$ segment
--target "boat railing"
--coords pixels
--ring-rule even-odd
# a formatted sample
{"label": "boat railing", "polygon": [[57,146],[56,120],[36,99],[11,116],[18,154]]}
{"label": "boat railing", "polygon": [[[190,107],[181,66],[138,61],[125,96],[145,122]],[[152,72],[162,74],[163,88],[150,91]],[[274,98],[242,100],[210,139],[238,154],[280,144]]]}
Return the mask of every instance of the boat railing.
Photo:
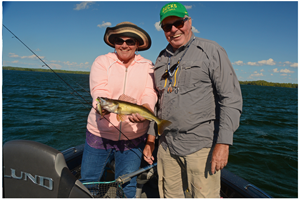
{"label": "boat railing", "polygon": [[250,187],[254,189],[262,194],[266,196],[266,198],[272,198],[272,197],[257,187],[251,184],[246,184],[248,185],[244,186],[244,189],[248,190],[249,187],[250,189]]}

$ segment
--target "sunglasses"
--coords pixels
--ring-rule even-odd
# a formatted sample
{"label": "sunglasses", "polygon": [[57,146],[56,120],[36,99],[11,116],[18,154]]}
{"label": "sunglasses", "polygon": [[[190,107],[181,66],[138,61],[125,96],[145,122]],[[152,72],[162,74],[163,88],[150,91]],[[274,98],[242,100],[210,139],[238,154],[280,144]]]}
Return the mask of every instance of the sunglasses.
{"label": "sunglasses", "polygon": [[124,41],[128,46],[133,46],[137,43],[136,42],[134,39],[130,39],[124,40],[120,38],[116,38],[114,43],[118,45],[123,45]]}
{"label": "sunglasses", "polygon": [[161,27],[164,31],[164,32],[168,32],[171,31],[172,27],[173,26],[174,26],[179,29],[180,27],[181,29],[184,25],[184,22],[188,20],[190,18],[183,18],[185,19],[181,19],[176,21],[172,24],[162,24]]}

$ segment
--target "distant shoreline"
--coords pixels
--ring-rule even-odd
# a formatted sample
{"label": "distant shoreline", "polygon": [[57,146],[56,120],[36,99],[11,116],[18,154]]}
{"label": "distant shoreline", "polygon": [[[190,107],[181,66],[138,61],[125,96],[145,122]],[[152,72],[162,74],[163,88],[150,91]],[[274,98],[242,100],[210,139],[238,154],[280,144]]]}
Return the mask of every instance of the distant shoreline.
{"label": "distant shoreline", "polygon": [[[298,88],[298,84],[288,83],[276,83],[268,82],[263,80],[260,80],[256,81],[240,81],[238,82],[242,85],[249,85],[266,86],[279,87],[294,88]],[[45,69],[29,68],[24,68],[7,66],[3,66],[2,69],[5,70],[14,70],[23,71],[42,72],[53,72],[49,69]],[[55,71],[57,73],[61,73],[80,74],[84,74],[89,75],[90,73],[91,72],[79,71],[75,71],[59,70],[55,69],[57,70],[52,70]]]}
{"label": "distant shoreline", "polygon": [[[43,69],[35,68],[25,68],[15,67],[7,66],[3,66],[2,69],[5,70],[13,70],[24,71],[41,72],[52,72],[51,70],[47,68]],[[57,73],[62,73],[79,74],[87,74],[87,75],[91,72],[79,71],[72,71],[62,70],[61,70],[56,69],[52,71],[55,71]]]}

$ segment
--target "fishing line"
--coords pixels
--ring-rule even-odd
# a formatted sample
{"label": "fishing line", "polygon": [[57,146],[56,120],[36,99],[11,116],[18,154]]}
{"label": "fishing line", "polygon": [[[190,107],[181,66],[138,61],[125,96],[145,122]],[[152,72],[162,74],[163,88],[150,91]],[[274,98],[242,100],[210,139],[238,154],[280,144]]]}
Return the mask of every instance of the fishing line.
{"label": "fishing line", "polygon": [[[77,84],[77,86],[81,87],[82,90],[78,89],[73,89],[75,90],[83,92],[84,91],[90,95],[90,92],[88,91],[74,80],[68,75],[65,75],[64,78],[68,78],[69,82],[71,81],[74,83],[72,84]],[[87,107],[85,103],[83,102],[82,101],[80,98],[79,99],[77,95],[76,97],[76,93],[72,92],[69,87],[68,88],[65,84],[61,84],[69,91],[70,94],[74,96],[76,100],[77,100],[84,106],[85,106],[86,109],[90,109],[91,108]],[[83,95],[82,96],[81,94],[82,98],[84,98]],[[97,111],[96,108],[95,110]]]}
{"label": "fishing line", "polygon": [[[77,97],[80,96],[79,97],[81,98],[88,104],[93,108],[95,109],[98,114],[99,114],[98,110],[95,108],[82,96],[69,84],[60,76],[44,61],[32,50],[20,39],[9,29],[3,24],[3,28],[4,27],[17,39],[30,51],[46,66],[61,80],[72,89],[73,92],[74,90],[74,93],[70,92],[73,95],[85,106]],[[125,138],[131,142],[131,144],[137,148],[142,154],[144,156],[147,158],[147,156],[143,154],[143,153],[140,148],[139,148],[123,133],[122,133],[120,129],[119,129],[110,122],[107,118],[103,116],[102,118],[106,119],[109,123],[113,125]],[[89,92],[84,89],[85,91],[89,93]],[[73,94],[76,93],[78,96]]]}
{"label": "fishing line", "polygon": [[55,74],[56,74],[59,79],[60,79],[66,84],[76,93],[88,104],[90,103],[85,100],[87,99],[85,99],[70,85],[55,72],[49,65],[45,62],[33,51],[20,39],[11,31],[3,24],[3,28],[4,27],[17,39],[29,50],[42,62],[43,62],[45,66],[46,66]]}

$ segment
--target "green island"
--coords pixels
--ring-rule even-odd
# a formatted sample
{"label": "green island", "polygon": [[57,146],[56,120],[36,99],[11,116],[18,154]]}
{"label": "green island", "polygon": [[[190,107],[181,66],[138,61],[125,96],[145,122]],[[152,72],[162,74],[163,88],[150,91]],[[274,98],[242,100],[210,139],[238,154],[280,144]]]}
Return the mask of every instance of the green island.
{"label": "green island", "polygon": [[[241,85],[249,85],[266,86],[279,87],[294,88],[298,88],[298,84],[288,83],[276,83],[268,82],[263,80],[259,80],[257,81],[239,81]],[[3,70],[15,70],[24,71],[43,72],[52,72],[51,70],[47,68],[43,69],[33,68],[24,68],[7,66],[3,66]],[[81,71],[77,71],[59,70],[52,70],[55,71],[57,73],[62,73],[81,74],[87,74],[87,75],[91,72]]]}
{"label": "green island", "polygon": [[263,80],[260,80],[256,81],[240,81],[238,82],[242,85],[251,85],[264,86],[279,87],[294,88],[298,88],[298,84],[288,83],[276,83],[268,82]]}

